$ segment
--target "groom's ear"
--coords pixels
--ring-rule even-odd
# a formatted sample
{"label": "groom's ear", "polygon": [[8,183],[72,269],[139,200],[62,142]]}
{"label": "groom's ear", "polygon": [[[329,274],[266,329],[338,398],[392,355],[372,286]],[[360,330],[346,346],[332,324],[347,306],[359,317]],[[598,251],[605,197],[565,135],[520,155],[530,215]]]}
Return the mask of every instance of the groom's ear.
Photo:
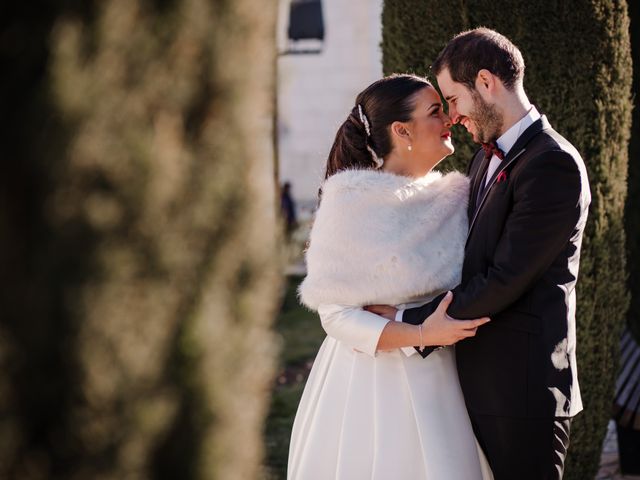
{"label": "groom's ear", "polygon": [[494,90],[496,78],[488,69],[482,69],[478,71],[475,83],[476,90],[489,92]]}

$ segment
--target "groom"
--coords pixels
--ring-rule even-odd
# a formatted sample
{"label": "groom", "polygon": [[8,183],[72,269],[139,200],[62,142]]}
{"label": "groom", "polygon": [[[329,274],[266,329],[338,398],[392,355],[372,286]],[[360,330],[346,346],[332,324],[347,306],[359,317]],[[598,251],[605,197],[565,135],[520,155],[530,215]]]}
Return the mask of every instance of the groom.
{"label": "groom", "polygon": [[[576,149],[553,129],[546,118],[531,105],[523,89],[524,62],[520,51],[504,36],[485,27],[458,34],[441,52],[432,67],[443,95],[448,103],[451,120],[464,126],[482,148],[472,158],[468,172],[471,179],[469,210],[470,229],[465,252],[461,284],[453,290],[453,300],[446,313],[453,319],[470,319],[490,316],[493,321],[477,330],[477,335],[455,345],[460,383],[476,436],[488,459],[496,480],[561,479],[568,445],[571,418],[582,410],[576,367],[575,291],[583,232],[587,218],[590,194],[584,163]],[[426,330],[441,300],[441,296],[421,307],[397,312],[394,319],[413,324],[425,323]],[[379,309],[378,313],[391,317],[396,311]]]}

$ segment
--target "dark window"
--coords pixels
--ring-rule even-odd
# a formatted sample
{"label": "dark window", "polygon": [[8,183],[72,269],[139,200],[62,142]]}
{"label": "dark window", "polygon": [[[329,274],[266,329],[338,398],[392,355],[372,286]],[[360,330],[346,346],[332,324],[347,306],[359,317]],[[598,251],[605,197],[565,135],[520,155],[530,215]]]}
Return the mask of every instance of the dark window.
{"label": "dark window", "polygon": [[320,0],[292,0],[290,7],[288,35],[290,39],[295,41],[313,39],[324,40],[324,25],[322,11],[322,5]]}

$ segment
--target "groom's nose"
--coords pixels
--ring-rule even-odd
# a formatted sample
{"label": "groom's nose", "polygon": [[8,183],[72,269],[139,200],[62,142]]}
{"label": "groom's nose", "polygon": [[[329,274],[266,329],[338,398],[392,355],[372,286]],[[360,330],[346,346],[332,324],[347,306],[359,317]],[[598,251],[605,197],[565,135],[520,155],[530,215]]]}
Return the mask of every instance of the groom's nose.
{"label": "groom's nose", "polygon": [[452,103],[449,103],[448,114],[452,124],[457,124],[461,116],[460,115],[457,111],[455,107]]}

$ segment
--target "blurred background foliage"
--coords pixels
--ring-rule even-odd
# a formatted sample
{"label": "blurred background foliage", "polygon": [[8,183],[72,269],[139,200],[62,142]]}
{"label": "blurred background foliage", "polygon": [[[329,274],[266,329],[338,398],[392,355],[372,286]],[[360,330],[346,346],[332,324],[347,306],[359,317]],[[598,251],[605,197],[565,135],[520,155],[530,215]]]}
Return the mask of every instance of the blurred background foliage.
{"label": "blurred background foliage", "polygon": [[[429,76],[429,67],[443,46],[458,32],[479,26],[493,28],[510,38],[522,51],[526,63],[525,87],[530,99],[549,119],[552,125],[575,145],[586,161],[593,197],[583,245],[579,279],[577,320],[579,376],[585,411],[574,420],[565,478],[579,480],[594,477],[598,469],[602,445],[611,411],[614,385],[619,357],[619,341],[629,302],[625,253],[624,208],[627,189],[628,145],[630,135],[632,103],[631,92],[632,73],[627,5],[626,0],[589,0],[569,2],[556,0],[542,2],[487,0],[458,1],[430,0],[385,0],[383,15],[383,66],[385,74],[409,71]],[[443,167],[465,170],[475,148],[466,134],[459,130],[453,134],[457,152]]]}
{"label": "blurred background foliage", "polygon": [[307,378],[315,357],[322,342],[326,336],[317,314],[301,306],[297,298],[297,288],[303,277],[297,276],[290,276],[287,281],[285,294],[280,312],[275,323],[275,328],[283,342],[279,365],[279,371],[273,393],[270,410],[265,427],[265,442],[267,454],[265,460],[264,480],[286,479],[287,463],[291,431],[298,404]]}
{"label": "blurred background foliage", "polygon": [[0,311],[0,477],[9,479],[256,478],[263,448],[261,436],[275,367],[276,343],[270,329],[280,291],[272,133],[275,75],[275,5],[266,2],[257,10],[252,0],[106,0],[98,2],[52,1],[3,4],[0,16],[0,88],[2,161],[0,219]]}

